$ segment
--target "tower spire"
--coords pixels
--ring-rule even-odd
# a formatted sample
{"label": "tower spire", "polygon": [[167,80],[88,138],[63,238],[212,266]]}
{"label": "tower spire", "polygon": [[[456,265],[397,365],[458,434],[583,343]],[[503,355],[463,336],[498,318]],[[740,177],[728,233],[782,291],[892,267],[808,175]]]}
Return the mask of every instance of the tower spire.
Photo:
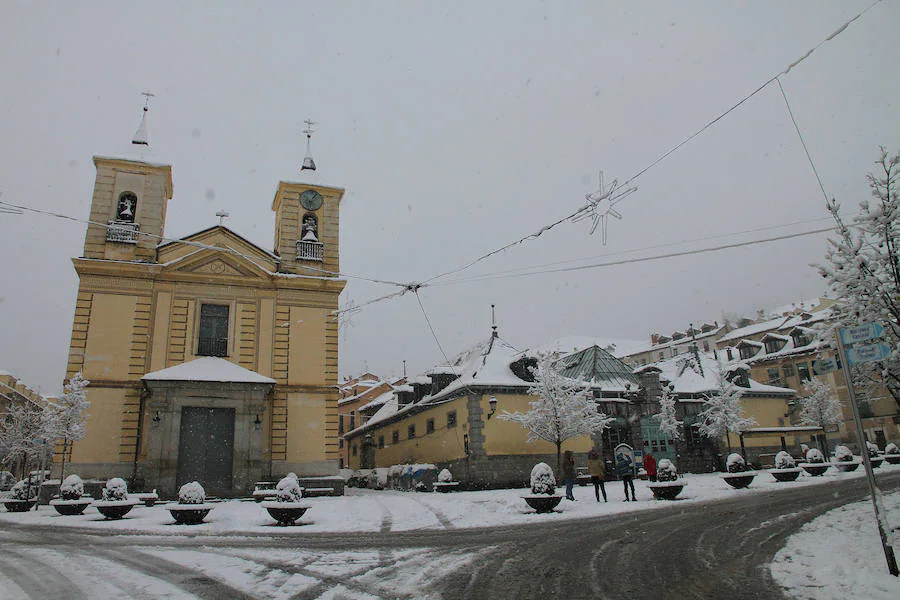
{"label": "tower spire", "polygon": [[148,91],[146,91],[141,93],[145,98],[140,124],[133,137],[132,145],[149,146],[149,137],[148,137],[146,120],[149,109],[149,99],[155,95]]}
{"label": "tower spire", "polygon": [[315,123],[309,119],[304,121],[307,127],[303,132],[306,134],[307,142],[306,154],[303,160],[300,171],[309,170],[316,171],[316,166],[311,154],[310,143],[311,145],[311,136],[314,131],[313,126]]}

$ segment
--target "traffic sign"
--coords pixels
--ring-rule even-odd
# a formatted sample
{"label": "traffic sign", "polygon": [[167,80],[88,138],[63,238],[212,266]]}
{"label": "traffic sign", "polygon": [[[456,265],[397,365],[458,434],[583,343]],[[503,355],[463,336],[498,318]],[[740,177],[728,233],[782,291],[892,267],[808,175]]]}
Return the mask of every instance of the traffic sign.
{"label": "traffic sign", "polygon": [[847,359],[850,365],[883,360],[890,354],[891,349],[889,345],[884,343],[879,343],[854,347],[847,350]]}
{"label": "traffic sign", "polygon": [[833,358],[824,358],[822,359],[814,360],[812,364],[814,374],[819,375],[827,374],[837,370],[837,361]]}
{"label": "traffic sign", "polygon": [[846,345],[854,344],[876,338],[881,337],[884,331],[883,326],[877,323],[868,323],[852,327],[840,328],[841,342]]}

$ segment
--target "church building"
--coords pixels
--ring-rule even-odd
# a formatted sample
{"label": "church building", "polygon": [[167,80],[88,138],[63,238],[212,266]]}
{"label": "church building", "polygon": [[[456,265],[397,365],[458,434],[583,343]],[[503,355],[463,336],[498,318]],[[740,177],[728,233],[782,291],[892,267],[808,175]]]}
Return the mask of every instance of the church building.
{"label": "church building", "polygon": [[120,477],[170,498],[184,482],[200,481],[211,495],[246,496],[256,481],[294,472],[304,476],[336,475],[338,464],[337,320],[338,298],[346,282],[339,277],[339,207],[344,189],[281,181],[270,204],[275,216],[273,250],[262,249],[222,223],[174,241],[164,239],[168,201],[173,199],[172,166],[136,160],[95,156],[96,178],[82,256],[73,259],[79,282],[66,376],[81,372],[89,380],[87,437],[72,444],[69,471],[85,477]]}

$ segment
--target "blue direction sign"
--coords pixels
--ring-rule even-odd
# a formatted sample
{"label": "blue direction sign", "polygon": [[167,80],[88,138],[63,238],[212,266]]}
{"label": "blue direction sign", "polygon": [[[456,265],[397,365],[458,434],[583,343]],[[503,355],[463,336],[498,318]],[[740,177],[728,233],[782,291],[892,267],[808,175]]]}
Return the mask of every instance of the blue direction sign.
{"label": "blue direction sign", "polygon": [[889,355],[891,350],[890,346],[884,343],[876,343],[876,344],[857,346],[847,350],[847,359],[850,365],[883,360]]}
{"label": "blue direction sign", "polygon": [[884,331],[883,326],[877,323],[860,324],[854,327],[840,328],[841,341],[845,345],[849,345],[881,337]]}

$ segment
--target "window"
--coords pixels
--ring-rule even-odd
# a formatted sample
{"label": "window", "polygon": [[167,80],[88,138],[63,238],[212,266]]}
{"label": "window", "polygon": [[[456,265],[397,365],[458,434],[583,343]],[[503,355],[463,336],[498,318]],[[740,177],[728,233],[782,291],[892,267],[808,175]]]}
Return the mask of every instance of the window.
{"label": "window", "polygon": [[339,414],[339,435],[342,435],[344,432],[344,414]]}
{"label": "window", "polygon": [[414,424],[408,426],[408,439],[414,439],[416,434],[415,433],[415,425]]}
{"label": "window", "polygon": [[783,366],[783,374],[785,378],[792,377],[796,374],[795,373],[794,368],[792,364],[787,364]]}
{"label": "window", "polygon": [[352,456],[355,457],[357,456],[357,446],[354,444],[352,447]]}
{"label": "window", "polygon": [[797,331],[793,334],[794,346],[798,348],[804,346],[809,345],[812,340],[810,336],[804,332]]}
{"label": "window", "polygon": [[344,446],[344,440],[343,438],[339,438],[339,447],[341,450]]}
{"label": "window", "polygon": [[709,342],[707,341],[703,341],[703,350],[707,352],[710,350]]}
{"label": "window", "polygon": [[428,419],[426,422],[426,434],[434,433],[435,429],[435,422],[433,418],[432,419]]}
{"label": "window", "polygon": [[197,356],[204,356],[227,357],[228,335],[229,306],[223,305],[203,304],[201,307]]}
{"label": "window", "polygon": [[392,444],[398,444],[399,442],[399,431],[393,431],[392,434]]}
{"label": "window", "polygon": [[447,413],[447,428],[453,428],[457,426],[457,415],[456,411],[451,411]]}
{"label": "window", "polygon": [[758,351],[758,348],[750,344],[746,344],[739,347],[740,357],[744,360],[752,358]]}
{"label": "window", "polygon": [[766,353],[774,353],[780,351],[785,343],[784,341],[779,339],[774,338],[770,338],[765,340],[765,349]]}
{"label": "window", "polygon": [[136,210],[137,196],[133,192],[127,191],[120,194],[116,209],[116,221],[123,222],[134,223]]}
{"label": "window", "polygon": [[687,428],[689,432],[689,445],[694,447],[702,445],[702,434],[700,430],[700,425],[696,423]]}
{"label": "window", "polygon": [[780,372],[778,368],[768,368],[767,373],[770,386],[771,385],[776,385],[780,383]]}
{"label": "window", "polygon": [[349,414],[349,429],[351,430],[355,429],[355,411],[351,411]]}
{"label": "window", "polygon": [[732,350],[729,346],[726,350],[727,357],[729,361],[733,360],[733,357]]}
{"label": "window", "polygon": [[385,440],[384,436],[379,436],[378,439],[378,448],[382,450],[385,446]]}
{"label": "window", "polygon": [[801,362],[796,364],[798,374],[800,378],[801,383],[807,382],[811,380],[811,376],[809,367],[807,362]]}

